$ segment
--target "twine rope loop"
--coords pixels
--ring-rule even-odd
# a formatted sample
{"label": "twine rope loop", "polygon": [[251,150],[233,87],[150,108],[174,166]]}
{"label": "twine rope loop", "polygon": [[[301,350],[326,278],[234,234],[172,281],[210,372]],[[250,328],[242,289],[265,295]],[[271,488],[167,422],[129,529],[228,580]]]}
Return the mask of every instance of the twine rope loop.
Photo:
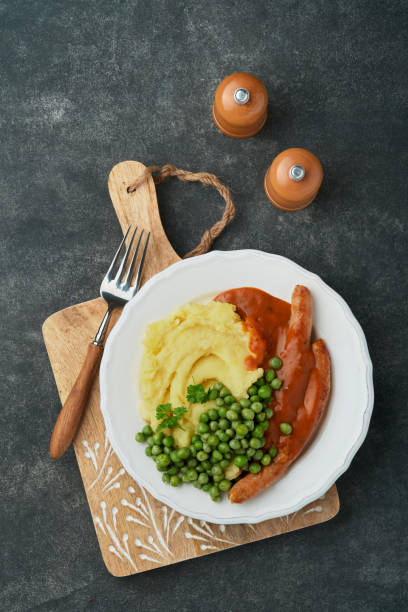
{"label": "twine rope loop", "polygon": [[225,208],[221,219],[215,223],[212,227],[204,231],[200,243],[191,251],[183,257],[187,258],[206,253],[209,251],[214,241],[234,218],[235,214],[235,206],[232,200],[229,188],[227,187],[213,174],[205,172],[192,172],[180,169],[173,165],[169,164],[162,166],[150,166],[146,168],[145,172],[136,179],[127,189],[128,193],[133,193],[145,181],[148,176],[152,176],[155,184],[159,184],[169,177],[173,176],[184,182],[200,182],[206,186],[210,186],[214,187],[225,201]]}

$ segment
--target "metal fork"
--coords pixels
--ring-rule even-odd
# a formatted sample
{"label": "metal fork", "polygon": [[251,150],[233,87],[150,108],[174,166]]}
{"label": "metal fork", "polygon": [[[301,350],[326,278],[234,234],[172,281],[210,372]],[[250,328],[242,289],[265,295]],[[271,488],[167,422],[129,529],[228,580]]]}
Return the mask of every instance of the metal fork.
{"label": "metal fork", "polygon": [[94,379],[98,371],[103,351],[103,343],[111,315],[114,309],[125,305],[137,292],[139,288],[150,235],[148,231],[137,269],[135,283],[131,285],[132,278],[134,273],[138,254],[144,232],[142,229],[139,237],[124,280],[122,278],[125,272],[130,253],[138,228],[135,228],[127,248],[120,262],[117,273],[113,277],[113,269],[118,265],[122,251],[131,227],[129,226],[124,236],[109,268],[100,286],[100,294],[106,302],[108,307],[93,341],[89,344],[86,357],[79,374],[69,395],[65,402],[56,422],[50,441],[50,456],[54,459],[60,458],[73,440],[79,427]]}

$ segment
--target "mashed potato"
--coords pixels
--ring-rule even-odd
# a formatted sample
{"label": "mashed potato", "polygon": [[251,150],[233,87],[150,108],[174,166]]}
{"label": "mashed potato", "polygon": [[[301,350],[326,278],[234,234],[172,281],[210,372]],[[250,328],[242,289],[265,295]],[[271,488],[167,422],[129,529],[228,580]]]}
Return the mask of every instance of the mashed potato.
{"label": "mashed potato", "polygon": [[178,308],[169,316],[147,326],[145,337],[140,377],[140,391],[141,395],[140,414],[155,429],[157,422],[155,414],[156,408],[159,404],[171,403],[173,407],[185,406],[188,410],[182,419],[181,424],[185,431],[178,428],[172,432],[178,446],[188,445],[197,426],[200,414],[216,404],[212,401],[202,404],[189,404],[186,399],[187,385],[202,383],[205,389],[215,382],[220,381],[228,387],[233,395],[239,399],[246,396],[246,390],[264,373],[261,368],[250,371],[246,370],[244,360],[251,353],[248,347],[249,335],[243,328],[241,320],[233,305],[225,303],[211,302],[205,305],[195,304],[187,304]]}

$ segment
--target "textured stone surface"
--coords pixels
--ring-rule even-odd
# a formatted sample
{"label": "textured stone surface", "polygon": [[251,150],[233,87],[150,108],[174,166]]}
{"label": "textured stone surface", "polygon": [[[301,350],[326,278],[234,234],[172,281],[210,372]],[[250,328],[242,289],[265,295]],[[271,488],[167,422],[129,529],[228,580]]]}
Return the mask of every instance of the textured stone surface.
{"label": "textured stone surface", "polygon": [[[0,431],[2,463],[0,551],[2,562],[0,601],[4,610],[198,610],[203,603],[211,610],[401,610],[407,605],[406,484],[407,378],[403,358],[407,343],[407,195],[406,62],[404,58],[407,24],[403,0],[336,1],[210,2],[90,0],[86,2],[0,0],[0,172],[1,326],[2,330]],[[376,404],[367,440],[339,484],[341,514],[328,524],[119,581],[108,575],[102,562],[72,449],[56,464],[48,459],[48,439],[60,405],[41,335],[41,323],[51,312],[97,295],[98,284],[120,234],[105,184],[110,167],[125,158],[158,164],[170,162],[187,169],[213,171],[232,187],[238,217],[216,244],[219,249],[254,248],[285,255],[318,274],[344,296],[364,328],[375,367]],[[264,131],[250,140],[236,141],[221,135],[213,124],[210,110],[216,84],[235,70],[254,71],[266,84],[270,97],[269,119]],[[275,155],[288,146],[303,146],[315,152],[324,164],[325,180],[315,205],[293,215],[271,207],[263,193],[263,174]],[[158,189],[165,229],[180,254],[196,245],[204,228],[219,218],[223,203],[213,191],[169,182]]]}

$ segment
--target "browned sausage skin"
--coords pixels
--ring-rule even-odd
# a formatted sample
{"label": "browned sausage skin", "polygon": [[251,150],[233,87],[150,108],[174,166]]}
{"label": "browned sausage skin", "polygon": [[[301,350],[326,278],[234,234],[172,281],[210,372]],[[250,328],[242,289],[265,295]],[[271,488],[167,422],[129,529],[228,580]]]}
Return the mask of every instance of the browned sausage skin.
{"label": "browned sausage skin", "polygon": [[[271,485],[284,475],[291,464],[300,454],[314,433],[321,419],[328,401],[330,390],[331,371],[329,354],[323,340],[319,340],[310,346],[310,338],[312,323],[312,301],[310,292],[306,287],[296,286],[292,296],[292,306],[285,347],[281,355],[283,364],[279,374],[284,383],[282,388],[276,395],[274,406],[275,413],[266,436],[266,445],[278,444],[278,455],[273,463],[265,467],[257,474],[248,474],[237,482],[229,491],[229,500],[234,503],[241,503],[255,496]],[[279,435],[279,423],[286,421],[292,423],[293,431],[289,436]]]}

